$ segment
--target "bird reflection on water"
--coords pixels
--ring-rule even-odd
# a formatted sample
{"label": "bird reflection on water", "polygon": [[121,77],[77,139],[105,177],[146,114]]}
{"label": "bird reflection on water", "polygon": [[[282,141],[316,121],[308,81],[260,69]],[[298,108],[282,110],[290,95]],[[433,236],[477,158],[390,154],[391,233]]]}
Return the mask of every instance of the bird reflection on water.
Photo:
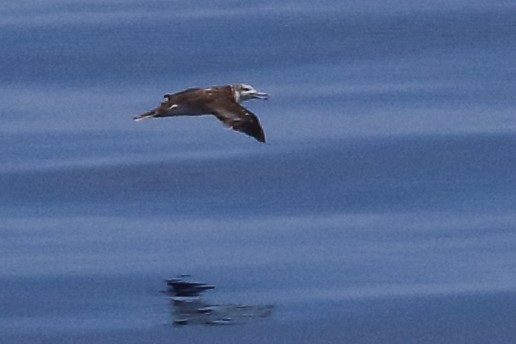
{"label": "bird reflection on water", "polygon": [[241,323],[254,319],[267,318],[273,313],[274,305],[221,304],[213,304],[201,297],[202,292],[216,288],[214,286],[201,282],[195,282],[186,280],[185,275],[180,278],[172,279],[167,280],[167,294],[171,295],[171,301],[173,318],[172,323],[177,326],[186,325],[227,325]]}

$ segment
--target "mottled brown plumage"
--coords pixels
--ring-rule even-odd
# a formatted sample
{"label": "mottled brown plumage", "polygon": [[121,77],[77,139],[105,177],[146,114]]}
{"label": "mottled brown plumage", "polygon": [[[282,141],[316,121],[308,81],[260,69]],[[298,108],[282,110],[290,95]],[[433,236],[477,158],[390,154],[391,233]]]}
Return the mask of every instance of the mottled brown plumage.
{"label": "mottled brown plumage", "polygon": [[261,142],[265,142],[265,136],[257,116],[250,111],[239,104],[242,101],[256,98],[261,99],[268,99],[268,95],[264,93],[258,92],[251,86],[243,84],[235,84],[237,85],[220,86],[216,86],[208,88],[192,88],[172,94],[165,94],[164,99],[159,106],[149,111],[134,117],[134,121],[139,121],[144,119],[177,116],[195,116],[211,114],[217,117],[225,126],[244,133],[252,137]]}

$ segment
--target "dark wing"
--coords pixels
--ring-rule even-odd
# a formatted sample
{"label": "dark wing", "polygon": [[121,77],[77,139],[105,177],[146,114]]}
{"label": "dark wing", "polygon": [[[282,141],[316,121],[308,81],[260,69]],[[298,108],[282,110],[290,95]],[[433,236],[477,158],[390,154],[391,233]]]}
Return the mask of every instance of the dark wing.
{"label": "dark wing", "polygon": [[211,112],[228,127],[246,134],[253,137],[260,142],[265,142],[265,136],[257,116],[245,108],[234,102],[230,103],[224,103],[224,107],[218,107]]}

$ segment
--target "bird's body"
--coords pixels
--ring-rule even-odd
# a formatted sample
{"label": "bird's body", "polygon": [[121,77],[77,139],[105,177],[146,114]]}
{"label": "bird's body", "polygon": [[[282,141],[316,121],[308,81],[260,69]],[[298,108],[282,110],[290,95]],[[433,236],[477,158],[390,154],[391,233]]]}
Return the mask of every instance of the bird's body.
{"label": "bird's body", "polygon": [[265,142],[265,135],[257,117],[251,112],[239,104],[240,102],[251,99],[268,99],[268,95],[264,93],[258,92],[251,86],[243,84],[235,84],[237,85],[217,86],[206,88],[192,88],[172,94],[165,94],[164,99],[159,106],[149,111],[134,117],[135,122],[143,119],[176,116],[197,116],[210,114],[214,115],[228,127],[246,134],[253,137],[260,142]]}

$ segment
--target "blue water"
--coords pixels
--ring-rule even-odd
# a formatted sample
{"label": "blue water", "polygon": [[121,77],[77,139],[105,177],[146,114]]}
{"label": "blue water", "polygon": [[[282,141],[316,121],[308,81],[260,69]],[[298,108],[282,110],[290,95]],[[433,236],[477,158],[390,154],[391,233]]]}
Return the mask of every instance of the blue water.
{"label": "blue water", "polygon": [[[0,343],[166,343],[172,342],[258,343],[340,342],[357,343],[510,343],[516,338],[514,301],[516,297],[516,45],[516,6],[510,1],[366,1],[351,3],[333,1],[261,2],[199,1],[194,4],[161,1],[25,1],[0,4],[0,147]],[[268,141],[265,145],[225,128],[212,117],[163,119],[134,123],[130,118],[158,104],[163,94],[194,86],[209,86],[243,81],[271,94],[270,101],[251,101],[245,105],[260,117]],[[165,279],[185,272],[216,286],[212,301],[276,305],[272,319],[222,328],[173,327],[170,307],[163,293]]]}

